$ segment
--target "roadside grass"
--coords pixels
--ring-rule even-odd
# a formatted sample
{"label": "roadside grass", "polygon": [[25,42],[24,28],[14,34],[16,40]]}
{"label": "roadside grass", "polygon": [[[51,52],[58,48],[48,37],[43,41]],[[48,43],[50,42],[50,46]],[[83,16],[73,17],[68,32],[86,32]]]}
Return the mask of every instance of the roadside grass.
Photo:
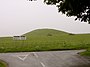
{"label": "roadside grass", "polygon": [[7,64],[8,63],[3,62],[5,61],[0,60],[0,67],[8,67]]}
{"label": "roadside grass", "polygon": [[72,34],[61,31],[50,29],[37,29],[39,30],[35,30],[31,32],[24,34],[27,38],[26,40],[13,40],[13,38],[11,37],[0,37],[0,52],[24,52],[28,51],[26,52],[35,51],[44,51],[59,50],[68,50],[83,49],[87,49],[87,51],[82,54],[85,55],[83,54],[88,55],[90,56],[90,34],[73,34],[72,36]]}
{"label": "roadside grass", "polygon": [[90,48],[88,49],[87,50],[87,51],[80,53],[81,55],[86,56],[90,56]]}

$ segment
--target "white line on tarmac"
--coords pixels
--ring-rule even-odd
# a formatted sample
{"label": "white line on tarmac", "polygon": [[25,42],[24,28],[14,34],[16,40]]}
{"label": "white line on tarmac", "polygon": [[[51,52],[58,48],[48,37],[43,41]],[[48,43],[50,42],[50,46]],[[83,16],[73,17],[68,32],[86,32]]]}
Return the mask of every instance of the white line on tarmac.
{"label": "white line on tarmac", "polygon": [[26,55],[24,58],[19,57],[21,56],[16,56],[21,60],[24,61],[26,59]]}
{"label": "white line on tarmac", "polygon": [[40,63],[42,66],[43,67],[47,67],[43,64],[45,63],[40,62]]}
{"label": "white line on tarmac", "polygon": [[[38,58],[39,57],[34,51],[33,53],[36,58]],[[40,63],[42,66],[43,67],[47,67],[43,64],[45,63],[40,62]]]}
{"label": "white line on tarmac", "polygon": [[38,58],[38,56],[34,51],[33,53],[36,58]]}
{"label": "white line on tarmac", "polygon": [[29,54],[25,55],[13,55],[23,61],[27,58]]}

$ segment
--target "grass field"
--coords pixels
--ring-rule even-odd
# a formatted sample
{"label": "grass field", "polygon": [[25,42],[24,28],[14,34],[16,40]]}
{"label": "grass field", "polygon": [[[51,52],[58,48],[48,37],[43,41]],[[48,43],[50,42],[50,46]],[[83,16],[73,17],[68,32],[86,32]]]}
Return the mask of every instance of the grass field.
{"label": "grass field", "polygon": [[87,51],[81,54],[84,55],[90,55],[90,34],[72,34],[61,31],[50,29],[37,29],[39,30],[35,30],[28,33],[24,34],[27,38],[26,40],[13,40],[13,38],[11,37],[0,37],[0,52],[20,52],[24,51],[22,52],[27,51],[42,51],[57,50],[65,50],[69,49],[67,50],[76,49],[87,49]]}
{"label": "grass field", "polygon": [[3,61],[0,60],[0,67],[7,67],[7,64]]}

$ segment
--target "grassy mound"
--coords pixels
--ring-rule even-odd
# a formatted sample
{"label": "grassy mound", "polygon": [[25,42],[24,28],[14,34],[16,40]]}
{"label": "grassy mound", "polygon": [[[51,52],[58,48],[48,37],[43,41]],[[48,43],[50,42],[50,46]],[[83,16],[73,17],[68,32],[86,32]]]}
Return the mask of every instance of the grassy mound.
{"label": "grassy mound", "polygon": [[32,31],[25,34],[24,35],[28,38],[25,40],[13,40],[13,38],[11,37],[1,37],[0,40],[0,52],[20,52],[24,51],[22,52],[27,51],[42,51],[57,50],[63,50],[78,49],[86,49],[90,48],[90,34],[75,34],[67,33],[62,31],[51,29],[38,29],[33,31]]}

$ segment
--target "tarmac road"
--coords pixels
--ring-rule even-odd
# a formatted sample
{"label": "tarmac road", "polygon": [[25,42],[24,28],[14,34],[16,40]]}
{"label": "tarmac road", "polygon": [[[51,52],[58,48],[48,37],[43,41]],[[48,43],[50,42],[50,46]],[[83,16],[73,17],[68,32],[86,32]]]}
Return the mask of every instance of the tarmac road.
{"label": "tarmac road", "polygon": [[90,59],[89,59],[82,57],[76,53],[81,52],[85,50],[69,50],[67,51],[55,51],[41,52],[28,52],[14,53],[0,53],[0,59],[6,61],[9,65],[9,67],[90,67]]}

